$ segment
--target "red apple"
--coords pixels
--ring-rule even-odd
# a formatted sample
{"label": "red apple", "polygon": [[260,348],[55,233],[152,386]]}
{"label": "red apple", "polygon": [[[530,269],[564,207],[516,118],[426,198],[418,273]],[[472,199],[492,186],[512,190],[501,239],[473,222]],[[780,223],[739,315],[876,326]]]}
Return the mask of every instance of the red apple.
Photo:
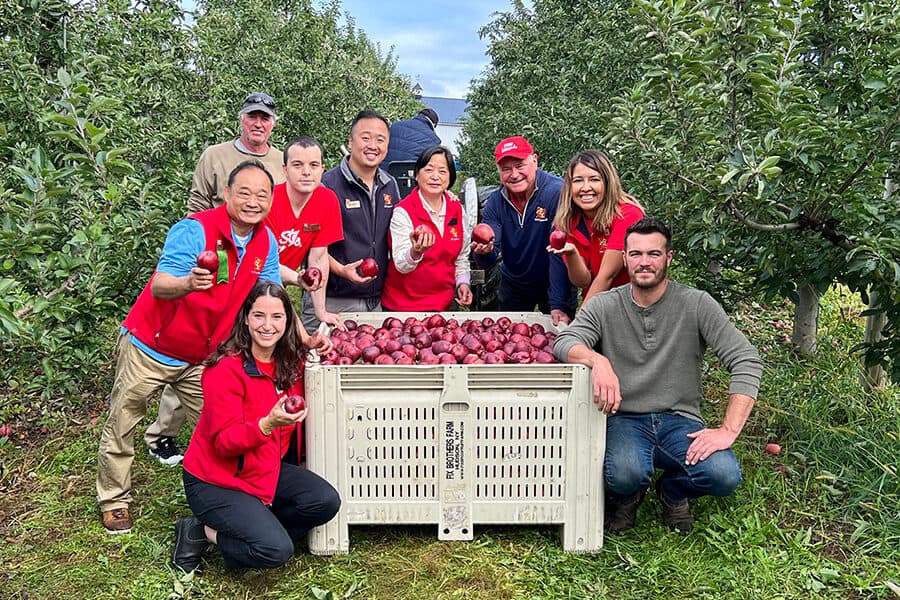
{"label": "red apple", "polygon": [[365,258],[359,266],[358,269],[360,273],[363,277],[373,277],[377,275],[379,271],[378,263],[373,258]]}
{"label": "red apple", "polygon": [[310,267],[305,270],[301,276],[302,281],[308,286],[312,287],[313,286],[318,285],[322,278],[322,273],[320,269],[316,267]]}
{"label": "red apple", "polygon": [[7,424],[3,424],[0,428],[0,437],[7,437],[11,436],[13,431],[11,426]]}
{"label": "red apple", "polygon": [[493,229],[488,225],[484,223],[480,223],[474,227],[471,236],[473,241],[480,244],[487,244],[493,241],[495,236]]}
{"label": "red apple", "polygon": [[205,250],[198,255],[197,260],[197,267],[205,269],[215,274],[219,268],[219,260],[218,255],[215,251],[209,250]]}
{"label": "red apple", "polygon": [[782,449],[780,445],[775,443],[768,443],[765,448],[766,452],[773,455],[779,455]]}
{"label": "red apple", "polygon": [[549,241],[549,245],[556,250],[560,250],[566,245],[567,235],[563,232],[559,230],[555,230],[550,234]]}
{"label": "red apple", "polygon": [[284,402],[284,411],[291,414],[295,414],[305,409],[305,400],[303,396],[295,395],[289,395]]}

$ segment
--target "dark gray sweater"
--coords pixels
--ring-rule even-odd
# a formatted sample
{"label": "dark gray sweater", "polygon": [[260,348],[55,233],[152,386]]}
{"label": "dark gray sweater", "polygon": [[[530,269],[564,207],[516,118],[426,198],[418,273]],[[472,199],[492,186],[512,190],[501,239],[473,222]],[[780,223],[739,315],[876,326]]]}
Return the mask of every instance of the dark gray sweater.
{"label": "dark gray sweater", "polygon": [[631,283],[597,295],[585,304],[572,323],[561,332],[555,342],[553,352],[558,360],[566,361],[570,348],[581,343],[608,358],[619,380],[622,399],[619,412],[643,413],[670,412],[701,420],[700,403],[702,397],[701,366],[706,347],[710,347],[731,374],[729,392],[757,397],[762,369],[762,362],[757,351],[740,331],[733,325],[720,305],[708,293],[669,280],[663,298],[650,307],[642,308],[633,301]]}

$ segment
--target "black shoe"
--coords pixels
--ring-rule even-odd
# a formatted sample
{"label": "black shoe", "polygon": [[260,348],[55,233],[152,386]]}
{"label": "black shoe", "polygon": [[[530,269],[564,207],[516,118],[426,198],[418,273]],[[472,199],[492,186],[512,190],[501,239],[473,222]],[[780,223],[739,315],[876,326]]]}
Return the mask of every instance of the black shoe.
{"label": "black shoe", "polygon": [[175,444],[175,440],[171,437],[164,436],[159,438],[155,446],[149,448],[149,454],[153,456],[163,464],[170,466],[174,466],[182,462],[183,456]]}
{"label": "black shoe", "polygon": [[628,503],[623,503],[608,502],[607,504],[604,527],[607,533],[612,534],[618,534],[634,527],[636,522],[636,518],[639,507],[646,493],[642,491],[636,499]]}
{"label": "black shoe", "polygon": [[188,573],[198,569],[202,554],[209,548],[209,543],[205,535],[204,526],[195,516],[180,518],[175,525],[175,543],[172,558],[173,565]]}
{"label": "black shoe", "polygon": [[687,500],[680,504],[676,505],[672,505],[665,499],[658,484],[656,487],[656,493],[661,509],[661,519],[664,524],[675,532],[685,535],[691,531],[694,521],[690,508],[689,502]]}

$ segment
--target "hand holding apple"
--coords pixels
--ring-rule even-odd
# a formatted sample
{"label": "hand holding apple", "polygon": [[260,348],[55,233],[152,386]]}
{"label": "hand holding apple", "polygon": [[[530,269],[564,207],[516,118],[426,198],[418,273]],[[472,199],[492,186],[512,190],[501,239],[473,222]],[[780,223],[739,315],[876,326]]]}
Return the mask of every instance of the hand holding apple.
{"label": "hand holding apple", "polygon": [[363,259],[358,268],[359,273],[364,277],[376,277],[379,271],[379,267],[377,263],[374,258],[368,257],[370,258]]}
{"label": "hand holding apple", "polygon": [[549,237],[549,246],[553,249],[558,251],[563,249],[565,247],[567,239],[567,234],[559,230],[554,230]]}
{"label": "hand holding apple", "polygon": [[210,250],[205,250],[198,255],[196,263],[196,266],[200,268],[205,269],[211,273],[216,274],[219,268],[219,260],[217,252]]}
{"label": "hand holding apple", "polygon": [[322,271],[317,267],[309,267],[301,273],[300,278],[305,285],[312,291],[314,291],[319,288],[322,280]]}
{"label": "hand holding apple", "polygon": [[305,409],[306,406],[304,397],[299,395],[289,395],[284,402],[284,411],[290,414],[295,414]]}

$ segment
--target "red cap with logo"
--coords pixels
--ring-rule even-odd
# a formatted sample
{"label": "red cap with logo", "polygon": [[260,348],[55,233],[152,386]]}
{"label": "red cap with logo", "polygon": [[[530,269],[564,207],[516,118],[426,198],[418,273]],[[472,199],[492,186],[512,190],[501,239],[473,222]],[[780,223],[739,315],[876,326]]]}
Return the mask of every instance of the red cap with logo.
{"label": "red cap with logo", "polygon": [[522,136],[513,136],[503,140],[495,147],[495,162],[498,163],[503,159],[507,157],[514,157],[520,159],[524,159],[533,154],[534,150],[530,143]]}

